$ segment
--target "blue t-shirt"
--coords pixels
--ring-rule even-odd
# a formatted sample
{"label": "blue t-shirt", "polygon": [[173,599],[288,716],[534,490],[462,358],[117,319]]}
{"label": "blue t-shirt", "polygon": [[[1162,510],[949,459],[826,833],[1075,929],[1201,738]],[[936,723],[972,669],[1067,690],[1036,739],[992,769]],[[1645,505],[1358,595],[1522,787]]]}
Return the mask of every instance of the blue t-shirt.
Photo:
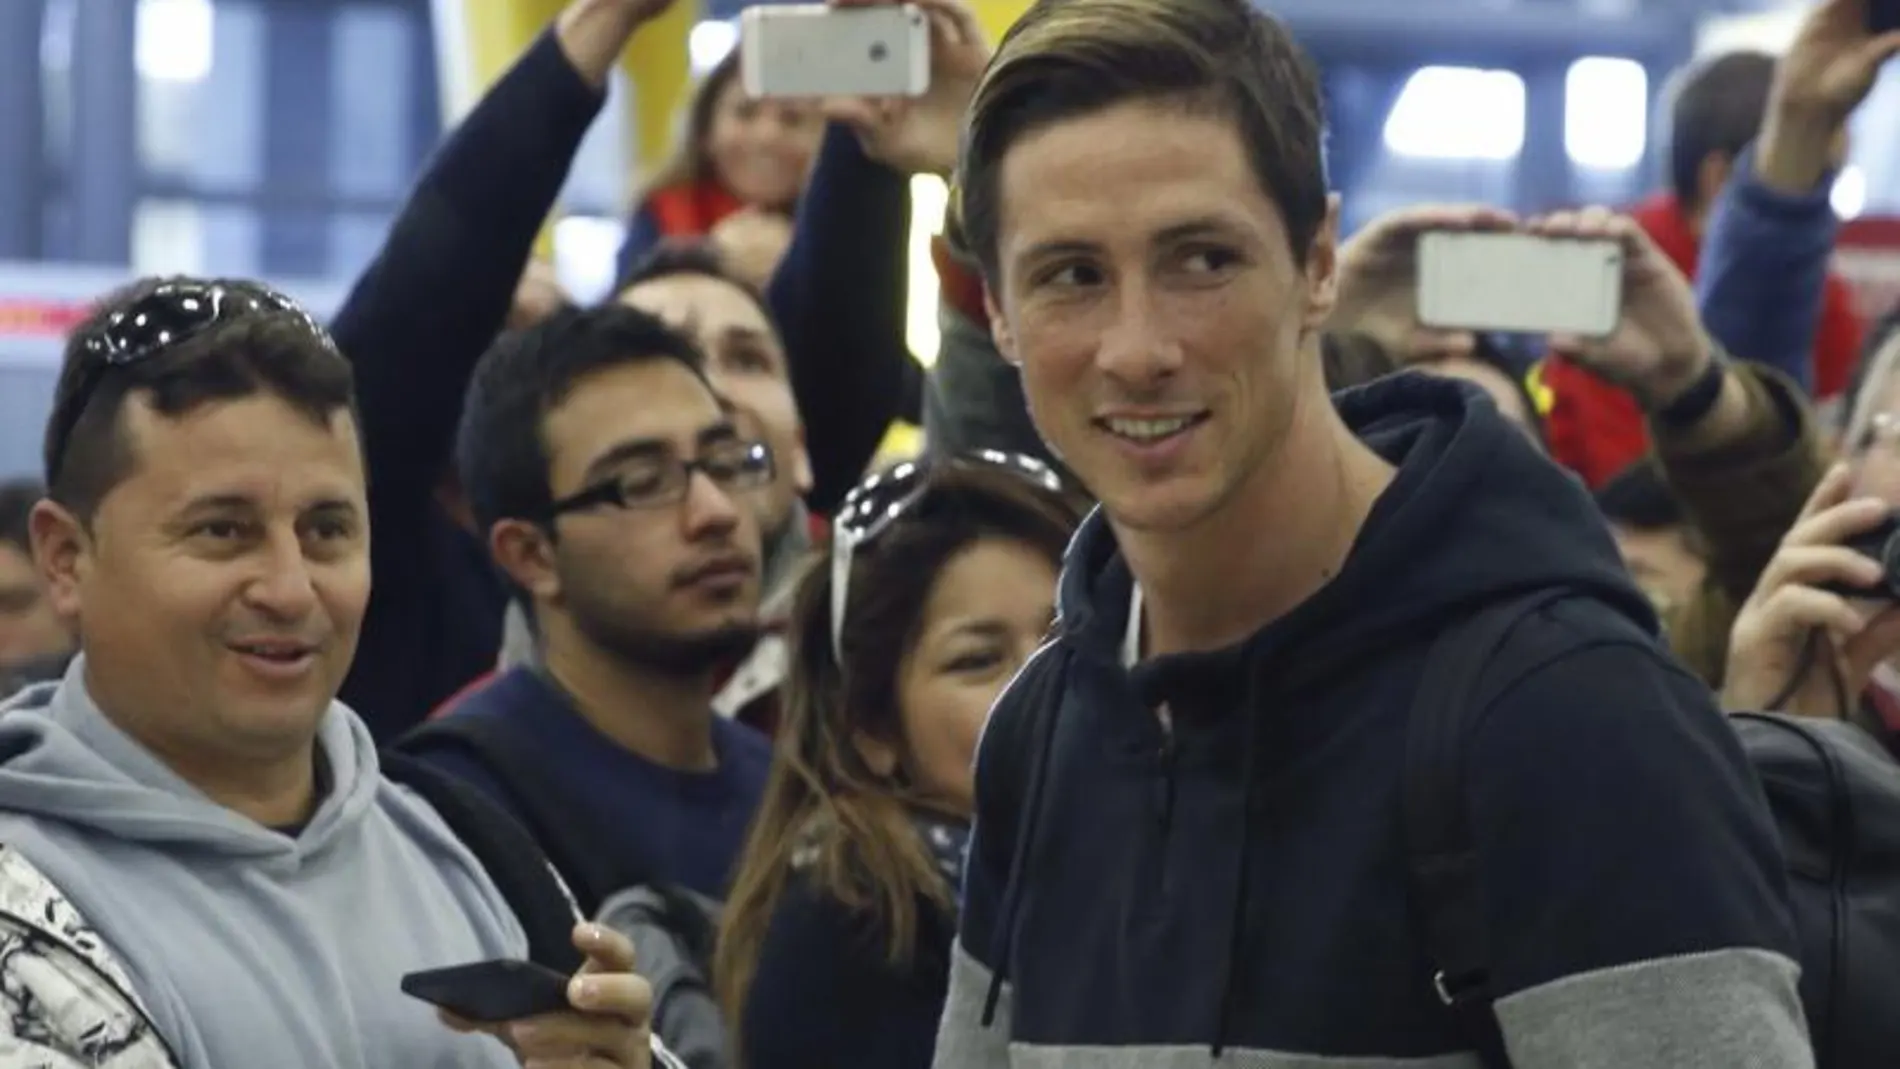
{"label": "blue t-shirt", "polygon": [[[712,737],[717,763],[711,772],[685,772],[657,765],[602,734],[576,711],[567,695],[533,670],[522,667],[500,675],[461,698],[447,716],[488,718],[511,732],[531,731],[536,750],[561,755],[561,794],[590,800],[596,826],[612,830],[618,846],[651,870],[654,879],[678,884],[714,899],[723,899],[751,820],[762,796],[771,756],[771,744],[763,735],[741,724],[715,716]],[[414,756],[473,785],[532,827],[532,821],[518,809],[511,791],[483,764],[457,749],[422,747]]]}

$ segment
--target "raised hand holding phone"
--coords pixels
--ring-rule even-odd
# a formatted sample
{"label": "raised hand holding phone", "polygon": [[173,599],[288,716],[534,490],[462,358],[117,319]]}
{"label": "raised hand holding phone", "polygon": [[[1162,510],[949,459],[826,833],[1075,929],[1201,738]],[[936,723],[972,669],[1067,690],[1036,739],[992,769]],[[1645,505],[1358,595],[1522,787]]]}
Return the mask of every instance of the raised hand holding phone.
{"label": "raised hand holding phone", "polygon": [[1879,498],[1853,497],[1853,471],[1843,463],[1825,475],[1738,613],[1732,628],[1722,698],[1724,708],[1734,711],[1769,711],[1833,719],[1844,717],[1865,688],[1876,665],[1900,651],[1900,606],[1887,599],[1846,597],[1841,590],[1876,590],[1884,581],[1884,567],[1852,545],[1882,526],[1891,508]]}
{"label": "raised hand holding phone", "polygon": [[1713,346],[1704,329],[1690,283],[1633,219],[1599,206],[1575,211],[1556,212],[1527,222],[1527,234],[1560,241],[1612,242],[1621,249],[1621,311],[1611,332],[1595,338],[1557,332],[1548,337],[1549,348],[1629,392],[1647,411],[1661,411],[1698,383],[1716,357]]}
{"label": "raised hand holding phone", "polygon": [[1502,210],[1482,205],[1420,205],[1392,211],[1369,222],[1341,246],[1337,272],[1338,296],[1326,329],[1339,332],[1363,334],[1378,342],[1400,364],[1446,351],[1468,351],[1476,341],[1472,331],[1464,328],[1434,328],[1424,325],[1419,318],[1419,292],[1423,283],[1419,246],[1428,233],[1486,234],[1511,232],[1517,225],[1516,217]]}
{"label": "raised hand holding phone", "polygon": [[[915,0],[914,7],[927,18],[929,39],[928,88],[918,97],[834,96],[824,103],[826,118],[849,126],[857,135],[867,155],[895,169],[909,173],[947,176],[955,166],[963,117],[993,48],[965,0]],[[891,0],[833,0],[832,7],[839,10],[890,6]]]}

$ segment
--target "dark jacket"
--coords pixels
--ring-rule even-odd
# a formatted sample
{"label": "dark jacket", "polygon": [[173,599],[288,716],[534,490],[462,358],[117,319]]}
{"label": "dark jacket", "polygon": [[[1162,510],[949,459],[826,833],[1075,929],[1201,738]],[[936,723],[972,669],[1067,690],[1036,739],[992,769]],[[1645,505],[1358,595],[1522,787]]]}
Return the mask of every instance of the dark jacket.
{"label": "dark jacket", "polygon": [[386,743],[496,661],[506,596],[482,542],[458,524],[436,499],[447,470],[464,392],[475,365],[501,328],[537,235],[566,178],[569,165],[604,100],[580,77],[551,33],[545,35],[484,95],[432,159],[398,216],[378,257],[358,280],[332,324],[334,338],[354,368],[367,463],[374,586],[355,659],[339,696]]}
{"label": "dark jacket", "polygon": [[395,749],[477,788],[526,826],[571,889],[583,913],[594,915],[609,896],[628,887],[651,883],[675,884],[713,900],[723,900],[744,836],[761,798],[770,759],[770,742],[750,728],[711,714],[717,767],[708,772],[683,772],[652,763],[600,733],[576,710],[568,696],[539,671],[523,668],[506,672],[465,694],[451,711],[408,734]]}
{"label": "dark jacket", "polygon": [[[1122,665],[1133,579],[1102,516],[1086,521],[1069,552],[1059,593],[1062,636],[1026,668],[994,709],[977,756],[977,810],[957,956],[936,1065],[957,1068],[1006,1064],[1008,1039],[1075,1066],[1192,1065],[1223,1049],[1241,1061],[1309,1058],[1424,1059],[1474,1049],[1435,992],[1408,885],[1400,790],[1407,712],[1432,638],[1479,606],[1542,591],[1569,592],[1512,635],[1542,654],[1494,686],[1499,697],[1469,745],[1465,781],[1498,1015],[1516,1069],[1614,1065],[1627,1069],[1809,1065],[1781,857],[1758,785],[1708,691],[1660,647],[1653,611],[1629,581],[1592,499],[1463,383],[1399,375],[1339,396],[1344,420],[1397,468],[1338,575],[1304,603],[1233,648]],[[979,1024],[992,978],[999,980],[995,1028]],[[1272,553],[1272,527],[1247,552]],[[1167,704],[1172,730],[1152,711]]]}
{"label": "dark jacket", "polygon": [[1812,407],[1794,384],[1780,374],[1760,365],[1740,364],[1736,368],[1749,395],[1750,420],[1746,430],[1712,450],[1679,431],[1650,420],[1656,465],[1707,549],[1708,571],[1701,588],[1666,620],[1671,648],[1706,684],[1719,689],[1725,675],[1729,636],[1736,615],[1825,471],[1830,457],[1817,429]]}
{"label": "dark jacket", "polygon": [[[795,863],[791,880],[774,906],[746,997],[741,1029],[745,1069],[926,1069],[930,1065],[938,1023],[944,1006],[956,922],[954,913],[922,895],[917,902],[917,926],[908,954],[894,963],[887,952],[888,929],[816,886]],[[915,823],[949,886],[960,887],[968,828],[921,815]]]}

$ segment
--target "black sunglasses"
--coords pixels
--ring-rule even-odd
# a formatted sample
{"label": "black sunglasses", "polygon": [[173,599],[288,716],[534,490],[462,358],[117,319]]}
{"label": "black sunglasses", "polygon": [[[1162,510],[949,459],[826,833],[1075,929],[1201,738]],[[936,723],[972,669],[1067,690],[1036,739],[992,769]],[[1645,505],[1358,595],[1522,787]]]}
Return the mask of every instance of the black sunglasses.
{"label": "black sunglasses", "polygon": [[212,326],[260,315],[290,315],[301,321],[313,337],[335,352],[334,343],[320,325],[295,301],[270,287],[250,282],[241,286],[212,282],[175,282],[163,284],[106,319],[78,342],[85,359],[75,389],[55,430],[47,477],[56,480],[71,434],[108,371],[141,362],[199,335]]}
{"label": "black sunglasses", "polygon": [[[849,493],[831,523],[831,633],[833,652],[839,664],[843,664],[842,635],[853,555],[881,535],[928,495],[927,475],[935,467],[931,461],[910,461],[871,475]],[[1065,488],[1051,465],[1026,455],[986,449],[956,456],[936,463],[997,469],[1016,475],[1051,493],[1062,494]]]}

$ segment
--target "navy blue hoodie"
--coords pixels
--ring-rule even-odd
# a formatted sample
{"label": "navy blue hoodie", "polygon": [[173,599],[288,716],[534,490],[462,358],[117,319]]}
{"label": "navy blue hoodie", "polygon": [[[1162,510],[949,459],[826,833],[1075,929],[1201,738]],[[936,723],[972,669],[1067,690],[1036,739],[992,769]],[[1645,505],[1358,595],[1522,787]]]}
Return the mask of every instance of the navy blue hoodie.
{"label": "navy blue hoodie", "polygon": [[[1464,789],[1480,862],[1492,995],[1516,1069],[1790,1067],[1811,1065],[1796,987],[1795,947],[1777,845],[1760,790],[1711,694],[1660,647],[1653,613],[1629,581],[1590,498],[1468,386],[1403,375],[1341,396],[1340,411],[1357,434],[1398,468],[1335,579],[1293,611],[1234,648],[1123,664],[1133,578],[1099,512],[1079,532],[1061,578],[1061,636],[1030,662],[993,711],[977,757],[977,811],[956,960],[935,1064],[943,1069],[1015,1066],[1168,1067],[1234,1063],[1278,1069],[1450,1069],[1478,1064],[1469,1039],[1436,997],[1408,886],[1400,791],[1407,711],[1432,637],[1485,603],[1561,586],[1575,592],[1523,622],[1513,642],[1550,652],[1505,681],[1471,747]],[[1273,553],[1270,517],[1243,552]]]}

